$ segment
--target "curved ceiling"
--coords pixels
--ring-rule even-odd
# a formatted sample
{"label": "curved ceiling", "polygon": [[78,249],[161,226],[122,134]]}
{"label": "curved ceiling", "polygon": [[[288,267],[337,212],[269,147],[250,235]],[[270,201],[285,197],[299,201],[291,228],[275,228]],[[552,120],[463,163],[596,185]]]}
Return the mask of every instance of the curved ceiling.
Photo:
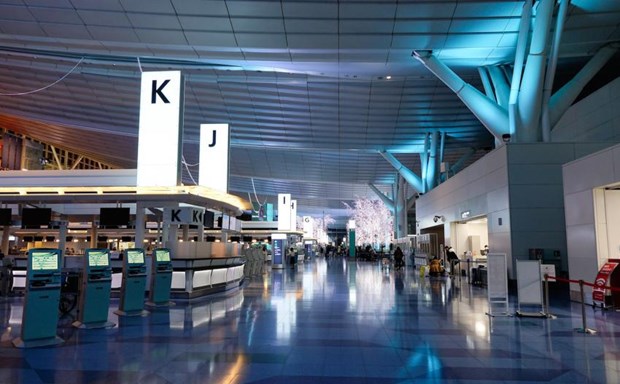
{"label": "curved ceiling", "polygon": [[[419,154],[426,134],[435,130],[446,134],[445,160],[452,165],[474,148],[469,164],[491,149],[494,139],[464,105],[444,84],[410,56],[413,50],[430,50],[471,84],[481,89],[477,67],[512,62],[523,1],[490,0],[352,1],[304,1],[106,0],[0,0],[0,126],[121,167],[136,167],[140,71],[182,69],[186,79],[183,156],[190,165],[197,163],[198,133],[200,123],[230,123],[231,131],[230,193],[275,202],[276,193],[291,193],[298,201],[298,213],[345,215],[343,203],[359,196],[375,196],[367,184],[371,182],[387,193],[397,174],[379,154],[380,149],[390,151],[409,168],[419,173]],[[572,0],[560,49],[559,73],[573,73],[576,67],[606,43],[620,40],[620,0]],[[191,183],[188,171],[197,176],[197,166],[188,166],[184,173],[184,182]]]}

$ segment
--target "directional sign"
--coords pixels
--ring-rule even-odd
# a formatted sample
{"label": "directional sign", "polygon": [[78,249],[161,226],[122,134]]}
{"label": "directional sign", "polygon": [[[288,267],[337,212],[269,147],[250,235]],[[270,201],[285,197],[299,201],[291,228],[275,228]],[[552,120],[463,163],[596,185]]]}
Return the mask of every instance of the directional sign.
{"label": "directional sign", "polygon": [[204,213],[204,209],[196,207],[181,207],[177,208],[164,208],[164,222],[168,224],[181,224],[200,225],[203,223]]}
{"label": "directional sign", "polygon": [[176,186],[180,184],[181,178],[181,170],[180,166],[183,111],[184,92],[183,79],[180,71],[168,71],[164,72],[144,72],[142,76],[140,98],[140,112],[137,169],[137,186]]}

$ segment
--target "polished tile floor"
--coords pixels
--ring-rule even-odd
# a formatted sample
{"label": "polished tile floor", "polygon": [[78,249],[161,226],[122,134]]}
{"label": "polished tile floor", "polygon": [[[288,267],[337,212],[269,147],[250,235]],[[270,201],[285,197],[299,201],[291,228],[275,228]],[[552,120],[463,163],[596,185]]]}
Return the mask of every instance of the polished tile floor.
{"label": "polished tile floor", "polygon": [[66,342],[59,346],[21,350],[12,347],[11,340],[19,335],[23,298],[6,298],[0,306],[3,333],[0,345],[0,383],[345,383],[620,383],[620,313],[586,310],[588,327],[596,329],[597,335],[587,335],[573,331],[582,325],[581,306],[552,298],[551,311],[558,319],[487,316],[486,290],[457,280],[420,278],[414,269],[398,272],[382,270],[380,264],[318,259],[293,269],[267,270],[263,276],[248,279],[240,290],[193,304],[178,303],[172,308],[155,310],[149,317],[119,318],[113,313],[119,303],[113,299],[109,318],[118,324],[115,328],[104,330],[80,330],[70,327],[71,317],[60,318],[58,333]]}

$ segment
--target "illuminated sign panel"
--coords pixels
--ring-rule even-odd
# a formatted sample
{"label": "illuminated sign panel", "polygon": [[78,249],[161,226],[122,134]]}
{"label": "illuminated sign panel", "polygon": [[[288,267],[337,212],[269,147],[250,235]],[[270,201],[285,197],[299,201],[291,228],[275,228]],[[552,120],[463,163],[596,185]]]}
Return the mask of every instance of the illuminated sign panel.
{"label": "illuminated sign panel", "polygon": [[286,231],[290,230],[291,220],[291,194],[278,194],[278,230],[282,230]]}
{"label": "illuminated sign panel", "polygon": [[180,184],[181,176],[180,168],[184,95],[184,89],[183,78],[180,71],[168,71],[164,72],[142,72],[140,99],[140,112],[137,167],[137,186],[176,186]]}
{"label": "illuminated sign panel", "polygon": [[199,179],[199,185],[215,189],[228,194],[229,158],[229,128],[228,124],[201,124],[200,135]]}

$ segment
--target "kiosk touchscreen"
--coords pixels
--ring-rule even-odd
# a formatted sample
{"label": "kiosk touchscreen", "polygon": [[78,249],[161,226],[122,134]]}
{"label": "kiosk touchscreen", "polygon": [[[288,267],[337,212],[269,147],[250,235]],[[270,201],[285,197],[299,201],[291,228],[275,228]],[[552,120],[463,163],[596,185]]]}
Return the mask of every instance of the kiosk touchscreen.
{"label": "kiosk touchscreen", "polygon": [[57,249],[36,248],[28,250],[28,259],[24,305],[22,319],[22,325],[20,337],[13,340],[13,346],[20,348],[36,347],[58,344],[64,342],[56,335],[58,320],[58,311],[61,292],[62,279],[61,272],[61,251]]}
{"label": "kiosk touchscreen", "polygon": [[153,306],[168,306],[173,304],[170,300],[170,293],[173,269],[170,254],[170,250],[165,248],[158,248],[153,251],[151,275],[151,284],[148,305]]}
{"label": "kiosk touchscreen", "polygon": [[91,329],[96,328],[107,328],[112,327],[116,324],[108,321],[108,311],[109,307],[112,277],[112,269],[110,263],[110,254],[108,249],[86,249],[83,264],[79,305],[78,318],[73,324],[74,327]]}
{"label": "kiosk touchscreen", "polygon": [[127,249],[123,261],[123,267],[121,293],[119,309],[113,313],[122,316],[144,316],[150,313],[144,309],[144,297],[145,293],[147,276],[146,272],[145,255],[144,249],[140,248],[135,248],[131,249]]}

